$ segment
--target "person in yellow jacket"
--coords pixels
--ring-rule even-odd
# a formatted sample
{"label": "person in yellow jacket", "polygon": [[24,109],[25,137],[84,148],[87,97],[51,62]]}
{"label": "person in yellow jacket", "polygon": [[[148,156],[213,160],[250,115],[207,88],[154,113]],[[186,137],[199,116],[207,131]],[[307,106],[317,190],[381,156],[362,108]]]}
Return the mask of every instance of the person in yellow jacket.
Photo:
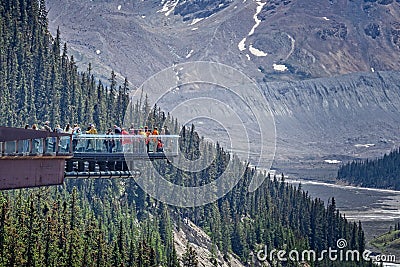
{"label": "person in yellow jacket", "polygon": [[90,126],[86,132],[86,134],[96,134],[98,133],[97,130],[93,124],[90,124]]}
{"label": "person in yellow jacket", "polygon": [[147,137],[147,135],[145,131],[144,132],[143,127],[140,127],[139,132],[138,130],[138,135],[141,135]]}
{"label": "person in yellow jacket", "polygon": [[[96,128],[95,128],[94,124],[90,124],[90,127],[89,125],[87,132],[86,130],[86,134],[96,134],[98,133]],[[88,150],[89,146],[91,145],[93,149],[95,148],[93,144],[91,139],[88,139],[87,142],[86,146],[86,150]]]}
{"label": "person in yellow jacket", "polygon": [[140,140],[140,144],[139,146],[140,152],[144,152],[144,145],[148,146],[147,145],[147,133],[143,130],[143,126],[142,128],[141,126],[138,132],[138,135],[145,137],[142,139],[138,139]]}

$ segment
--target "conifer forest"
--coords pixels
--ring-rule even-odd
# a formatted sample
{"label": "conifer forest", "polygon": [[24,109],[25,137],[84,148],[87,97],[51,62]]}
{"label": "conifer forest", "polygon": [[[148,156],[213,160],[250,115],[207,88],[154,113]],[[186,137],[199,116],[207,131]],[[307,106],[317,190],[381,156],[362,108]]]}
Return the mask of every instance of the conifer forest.
{"label": "conifer forest", "polygon": [[[234,256],[247,266],[255,266],[251,256],[266,245],[270,248],[303,250],[312,249],[319,252],[330,247],[335,247],[338,239],[343,238],[348,241],[348,249],[363,251],[365,247],[364,234],[361,223],[348,221],[338,210],[334,198],[325,204],[319,199],[313,199],[300,188],[287,184],[283,175],[272,177],[265,173],[261,173],[237,160],[217,144],[217,155],[210,166],[198,173],[186,172],[175,168],[166,161],[153,162],[158,170],[173,183],[194,186],[215,180],[225,168],[230,160],[234,160],[235,169],[244,169],[244,174],[237,185],[225,196],[214,202],[200,207],[182,208],[169,206],[148,196],[133,179],[70,179],[62,186],[45,187],[4,191],[0,191],[0,266],[202,266],[194,249],[189,244],[184,254],[178,256],[174,236],[181,228],[189,219],[211,237],[214,252],[219,250],[227,261]],[[122,85],[118,83],[115,73],[111,72],[108,81],[101,81],[92,74],[92,66],[88,65],[86,70],[79,70],[73,57],[68,54],[68,45],[61,42],[62,28],[53,37],[49,32],[45,0],[2,0],[0,7],[0,125],[18,127],[35,124],[41,125],[48,120],[52,126],[78,123],[83,127],[93,122],[101,133],[114,124],[122,125],[128,102],[129,83],[126,78]],[[143,101],[132,106],[136,125],[162,126],[167,124],[173,133],[181,135],[180,146],[187,158],[192,159],[198,156],[201,138],[194,127],[180,127],[177,121],[157,107],[148,107],[145,97]],[[343,262],[317,261],[308,263],[312,266],[372,266],[371,262],[360,261]],[[249,193],[247,189],[253,176],[268,176],[256,191]],[[301,263],[289,260],[279,264],[282,266],[306,266]],[[217,254],[208,260],[218,267]]]}
{"label": "conifer forest", "polygon": [[345,181],[349,183],[367,187],[382,188],[387,189],[400,190],[400,149],[396,149],[380,158],[360,161],[354,161],[341,166],[338,172],[338,179]]}

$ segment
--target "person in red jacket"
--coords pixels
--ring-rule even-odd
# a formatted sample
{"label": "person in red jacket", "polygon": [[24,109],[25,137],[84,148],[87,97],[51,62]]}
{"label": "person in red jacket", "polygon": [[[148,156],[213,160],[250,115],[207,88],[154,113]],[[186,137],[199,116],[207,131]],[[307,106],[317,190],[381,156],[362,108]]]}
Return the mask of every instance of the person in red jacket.
{"label": "person in red jacket", "polygon": [[125,128],[122,128],[121,132],[122,138],[122,143],[123,151],[128,151],[130,147],[130,144],[132,144],[132,140],[131,140],[127,137],[125,136],[129,135],[128,130],[127,132]]}
{"label": "person in red jacket", "polygon": [[153,135],[159,135],[158,128],[156,127],[154,127],[152,134]]}
{"label": "person in red jacket", "polygon": [[150,150],[150,140],[149,136],[151,135],[151,130],[147,127],[149,126],[145,126],[144,128],[144,132],[145,132],[147,137],[146,140],[146,145],[147,151],[149,154]]}
{"label": "person in red jacket", "polygon": [[163,143],[161,139],[159,137],[157,145],[157,150],[155,151],[159,152],[163,152]]}

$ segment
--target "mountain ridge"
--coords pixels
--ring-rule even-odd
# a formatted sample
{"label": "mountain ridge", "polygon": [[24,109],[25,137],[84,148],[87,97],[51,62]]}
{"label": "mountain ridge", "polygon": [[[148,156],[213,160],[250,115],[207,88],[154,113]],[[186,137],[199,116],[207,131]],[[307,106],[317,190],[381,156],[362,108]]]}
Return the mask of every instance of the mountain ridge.
{"label": "mountain ridge", "polygon": [[[175,63],[180,63],[195,60],[208,60],[224,63],[243,70],[249,75],[258,79],[273,80],[303,79],[336,75],[362,71],[398,70],[400,60],[396,56],[400,49],[400,20],[399,1],[321,1],[317,3],[313,1],[216,1],[176,1],[160,1],[124,2],[116,3],[107,1],[89,2],[67,1],[49,1],[49,26],[53,34],[59,25],[65,38],[83,66],[90,61],[102,67],[97,72],[104,76],[112,68],[137,85],[152,74]],[[283,71],[276,69],[273,64],[286,66],[287,70]],[[257,56],[257,51],[265,52],[266,56]],[[245,39],[245,48],[240,48],[240,42]]]}

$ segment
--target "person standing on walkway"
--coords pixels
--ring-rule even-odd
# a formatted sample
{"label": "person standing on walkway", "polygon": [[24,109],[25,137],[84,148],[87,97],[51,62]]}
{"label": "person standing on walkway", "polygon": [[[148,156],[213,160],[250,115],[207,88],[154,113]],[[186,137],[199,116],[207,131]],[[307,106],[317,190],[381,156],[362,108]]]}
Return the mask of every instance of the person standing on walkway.
{"label": "person standing on walkway", "polygon": [[76,150],[78,142],[78,138],[81,133],[81,128],[77,125],[79,124],[74,124],[74,126],[72,132],[72,146],[73,152]]}
{"label": "person standing on walkway", "polygon": [[[52,132],[53,131],[49,125],[50,123],[49,121],[45,121],[44,126],[43,125],[42,130],[49,132]],[[46,138],[45,141],[44,151],[42,152],[49,151],[50,141],[49,143],[49,138]],[[54,147],[54,144],[53,145]]]}
{"label": "person standing on walkway", "polygon": [[112,136],[114,135],[111,129],[112,128],[109,128],[106,133],[106,137],[107,136],[105,140],[104,139],[104,143],[106,147],[108,153],[112,153],[113,147],[115,146],[115,142],[113,137]]}
{"label": "person standing on walkway", "polygon": [[[95,128],[94,124],[90,124],[90,125],[87,131],[86,130],[86,134],[88,134],[93,135],[98,133],[96,128]],[[95,147],[91,139],[89,138],[88,137],[86,148],[87,151],[90,145],[91,147],[92,145],[92,149],[95,149]]]}
{"label": "person standing on walkway", "polygon": [[[121,145],[121,141],[120,138],[116,137],[116,151],[121,151],[122,149]],[[117,137],[117,135],[120,136],[122,132],[122,130],[119,126],[115,125],[114,126],[114,133]]]}
{"label": "person standing on walkway", "polygon": [[[29,140],[23,140],[23,155],[24,155],[28,154],[29,150]],[[29,124],[26,124],[24,128],[25,129],[29,129]]]}

